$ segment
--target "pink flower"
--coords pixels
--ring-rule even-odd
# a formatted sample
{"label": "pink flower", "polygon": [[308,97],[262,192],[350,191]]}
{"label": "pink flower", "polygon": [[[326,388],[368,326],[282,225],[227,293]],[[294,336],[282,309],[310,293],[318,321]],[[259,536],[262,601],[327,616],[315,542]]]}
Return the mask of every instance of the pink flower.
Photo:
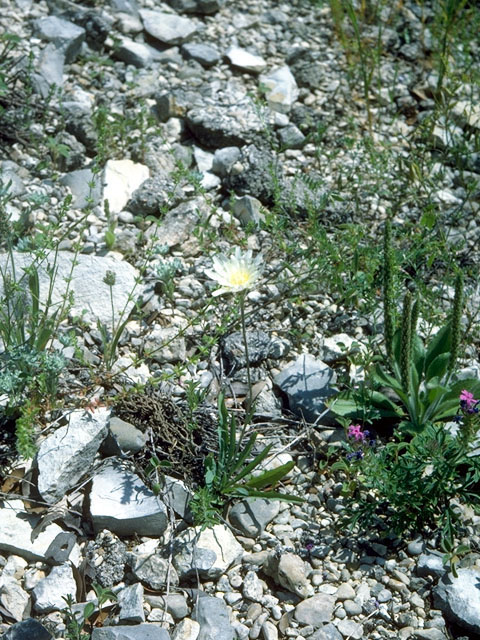
{"label": "pink flower", "polygon": [[348,427],[348,431],[347,433],[348,437],[352,437],[355,438],[355,441],[362,441],[365,439],[365,435],[366,434],[362,433],[362,427],[359,425],[351,425]]}
{"label": "pink flower", "polygon": [[474,408],[473,407],[477,402],[472,393],[467,390],[462,390],[460,394],[460,401],[462,408],[463,408],[467,410]]}

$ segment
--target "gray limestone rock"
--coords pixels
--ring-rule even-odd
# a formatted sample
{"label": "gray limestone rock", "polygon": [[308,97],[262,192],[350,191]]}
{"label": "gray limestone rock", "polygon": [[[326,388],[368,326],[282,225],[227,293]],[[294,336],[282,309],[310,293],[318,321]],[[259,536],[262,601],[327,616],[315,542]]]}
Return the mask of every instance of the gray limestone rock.
{"label": "gray limestone rock", "polygon": [[265,574],[273,578],[276,583],[303,598],[308,598],[313,595],[314,591],[307,577],[307,568],[304,561],[298,555],[291,553],[284,553],[280,555],[272,551],[268,556],[262,567]]}
{"label": "gray limestone rock", "polygon": [[2,636],[2,640],[51,640],[54,638],[45,627],[37,621],[32,618],[28,618],[11,626],[6,633]]}
{"label": "gray limestone rock", "polygon": [[63,533],[62,529],[56,524],[50,524],[36,537],[32,536],[34,529],[40,520],[40,516],[26,513],[22,500],[3,501],[0,511],[0,551],[4,551],[18,555],[29,561],[45,561],[48,552],[58,535]]}
{"label": "gray limestone rock", "polygon": [[234,630],[230,623],[228,610],[226,604],[221,599],[211,596],[200,596],[192,612],[192,619],[200,624],[200,631],[197,640],[233,640],[234,636]]}
{"label": "gray limestone rock", "polygon": [[267,206],[273,203],[275,191],[278,185],[284,182],[282,169],[275,161],[274,156],[269,149],[252,145],[242,148],[240,159],[233,166],[230,172],[223,180],[224,189],[233,190],[238,196],[247,195],[252,196]]}
{"label": "gray limestone rock", "polygon": [[173,564],[179,576],[180,580],[198,575],[202,577],[217,578],[226,572],[230,566],[239,561],[243,554],[243,549],[228,528],[223,525],[216,525],[211,528],[202,531],[200,527],[190,528],[179,534],[174,541]]}
{"label": "gray limestone rock", "polygon": [[433,628],[418,629],[413,632],[413,637],[417,640],[447,640],[447,636],[439,629],[432,627]]}
{"label": "gray limestone rock", "polygon": [[145,594],[145,601],[153,608],[164,609],[176,620],[180,620],[188,616],[191,610],[187,603],[186,597],[179,593],[170,593],[170,594],[163,596]]}
{"label": "gray limestone rock", "polygon": [[83,410],[73,411],[69,416],[69,424],[59,428],[51,435],[41,442],[36,458],[36,463],[38,470],[38,490],[45,501],[53,504],[59,501],[90,469],[96,454],[107,433],[107,424],[110,414],[110,409],[100,408],[90,413]]}
{"label": "gray limestone rock", "polygon": [[288,126],[283,127],[278,130],[277,134],[281,147],[285,149],[298,149],[302,148],[305,144],[307,140],[304,134],[299,130],[297,126],[293,124],[286,125]]}
{"label": "gray limestone rock", "polygon": [[108,200],[109,204],[109,209],[111,213],[118,213],[123,210],[132,195],[149,177],[150,173],[148,167],[142,164],[132,162],[130,159],[114,160],[109,159],[106,163],[103,174],[103,201]]}
{"label": "gray limestone rock", "polygon": [[172,208],[166,213],[157,227],[157,232],[161,242],[171,248],[183,245],[191,236],[193,231],[199,220],[199,212],[205,212],[205,201],[201,198],[191,198]]}
{"label": "gray limestone rock", "polygon": [[473,569],[458,569],[458,578],[453,578],[450,573],[443,576],[433,590],[434,605],[442,611],[446,618],[456,623],[460,626],[476,634],[480,634],[480,571]]}
{"label": "gray limestone rock", "polygon": [[350,638],[353,640],[362,640],[364,637],[363,626],[352,620],[346,619],[338,621],[337,626],[338,629],[342,635],[342,636]]}
{"label": "gray limestone rock", "polygon": [[239,147],[234,146],[230,147],[225,147],[221,149],[217,149],[214,154],[212,165],[212,170],[217,176],[224,177],[229,174],[236,162],[240,160],[241,156],[241,151]]}
{"label": "gray limestone rock", "polygon": [[[277,359],[284,357],[289,352],[289,343],[270,335],[263,331],[257,330],[247,332],[247,340],[249,359],[250,364],[256,365],[270,358]],[[222,346],[222,352],[228,363],[227,372],[229,376],[229,370],[242,368],[246,366],[246,360],[245,351],[242,334],[241,332],[234,332],[226,337],[223,341]]]}
{"label": "gray limestone rock", "polygon": [[265,126],[250,98],[245,98],[229,105],[216,103],[193,108],[189,110],[186,116],[186,125],[198,142],[207,148],[216,150],[220,147],[239,146],[263,140]]}
{"label": "gray limestone rock", "polygon": [[216,12],[221,7],[225,0],[167,0],[170,6],[180,13],[187,13],[208,15]]}
{"label": "gray limestone rock", "polygon": [[76,601],[77,586],[73,575],[72,566],[66,563],[52,568],[48,576],[43,579],[34,587],[33,591],[34,607],[37,612],[45,614],[55,610],[62,610],[65,606],[64,596],[71,595],[74,601]]}
{"label": "gray limestone rock", "polygon": [[263,595],[263,585],[256,572],[250,569],[245,575],[243,580],[242,589],[242,593],[243,597],[250,601],[257,602],[261,602]]}
{"label": "gray limestone rock", "polygon": [[150,215],[161,216],[163,206],[174,207],[180,203],[184,198],[183,189],[183,182],[177,185],[168,175],[158,174],[153,177],[146,180],[133,193],[125,208],[134,214],[146,216]]}
{"label": "gray limestone rock", "polygon": [[335,384],[336,378],[335,372],[327,365],[309,354],[302,354],[295,362],[289,365],[274,378],[274,382],[288,398],[290,408],[295,414],[303,416],[308,422],[314,422],[325,413],[325,400],[336,393],[332,385]]}
{"label": "gray limestone rock", "polygon": [[119,535],[129,536],[134,534],[148,536],[162,536],[168,524],[167,511],[165,506],[154,493],[147,488],[137,475],[123,466],[119,461],[109,461],[103,467],[93,478],[90,496],[90,511],[94,528],[97,532],[103,529],[107,529]]}
{"label": "gray limestone rock", "polygon": [[200,630],[200,624],[197,622],[188,618],[185,618],[176,626],[172,636],[172,640],[197,640]]}
{"label": "gray limestone rock", "polygon": [[110,439],[108,436],[102,445],[101,450],[105,455],[118,455],[122,452],[137,453],[142,450],[145,445],[147,439],[147,435],[129,423],[115,416],[110,419],[109,425]]}
{"label": "gray limestone rock", "polygon": [[34,21],[34,29],[40,38],[50,41],[59,49],[63,52],[66,65],[72,63],[80,51],[85,38],[85,30],[70,21],[54,16],[47,16]]}
{"label": "gray limestone rock", "polygon": [[220,55],[217,49],[207,44],[201,43],[184,43],[181,48],[182,55],[187,59],[192,59],[196,61],[205,68],[209,68],[218,63],[220,59]]}
{"label": "gray limestone rock", "polygon": [[190,19],[173,14],[147,9],[141,9],[140,14],[146,31],[150,35],[163,43],[171,45],[180,44],[188,40],[196,30],[196,24]]}
{"label": "gray limestone rock", "polygon": [[67,151],[65,155],[59,155],[56,161],[61,172],[72,172],[80,168],[84,162],[86,150],[84,145],[71,134],[66,131],[64,131],[57,134],[57,140],[59,144],[64,145]]}
{"label": "gray limestone rock", "polygon": [[134,575],[146,585],[155,591],[159,591],[168,584],[173,586],[177,586],[179,582],[178,576],[176,571],[170,564],[168,559],[155,554],[139,554],[132,551],[129,555],[129,564]]}
{"label": "gray limestone rock", "polygon": [[441,577],[448,571],[443,562],[441,554],[431,553],[421,553],[418,558],[417,563],[417,574],[422,577],[428,576]]}
{"label": "gray limestone rock", "polygon": [[144,590],[142,585],[138,583],[126,587],[120,591],[117,595],[118,604],[120,608],[119,619],[120,623],[128,623],[133,624],[145,622],[145,616],[143,606],[143,598]]}
{"label": "gray limestone rock", "polygon": [[261,223],[265,221],[265,215],[262,209],[262,205],[260,201],[253,197],[248,195],[243,196],[243,197],[235,199],[233,206],[233,213],[238,220],[240,220],[241,224],[245,227],[250,224],[253,224],[258,227]]}
{"label": "gray limestone rock", "polygon": [[296,606],[294,616],[296,621],[304,625],[310,625],[316,628],[320,628],[323,624],[331,621],[335,604],[335,598],[327,594],[322,593],[313,596],[302,601]]}
{"label": "gray limestone rock", "polygon": [[111,627],[95,627],[92,633],[91,640],[170,640],[170,636],[167,630],[156,624],[143,623],[143,624],[130,626],[122,625]]}
{"label": "gray limestone rock", "polygon": [[47,97],[53,89],[63,87],[63,77],[65,58],[63,50],[59,49],[55,44],[49,43],[43,50],[40,55],[36,67],[36,72],[32,74],[32,82],[36,90],[43,98]]}
{"label": "gray limestone rock", "polygon": [[152,62],[153,58],[151,48],[142,43],[124,37],[119,40],[114,52],[115,58],[138,68],[147,67]]}
{"label": "gray limestone rock", "polygon": [[279,512],[280,504],[279,500],[270,500],[262,498],[248,498],[246,499],[237,501],[232,507],[229,512],[229,519],[232,525],[241,532],[245,536],[254,538],[262,534],[267,524],[274,519]]}
{"label": "gray limestone rock", "polygon": [[310,640],[343,640],[343,636],[334,625],[335,624],[329,623],[322,626],[309,637]]}
{"label": "gray limestone rock", "polygon": [[117,584],[123,579],[127,557],[126,545],[114,534],[107,530],[103,530],[97,535],[94,541],[89,542],[87,546],[86,554],[90,562],[90,566],[94,567],[95,573],[94,580],[99,583],[102,587],[111,587]]}
{"label": "gray limestone rock", "polygon": [[190,523],[193,522],[193,515],[189,505],[192,495],[184,482],[176,478],[165,475],[161,481],[161,487],[158,495],[166,505],[174,510],[176,514],[185,520]]}
{"label": "gray limestone rock", "polygon": [[[102,199],[103,190],[100,178],[94,175],[90,168],[80,169],[68,173],[61,177],[60,182],[69,187],[73,197],[72,205],[79,209],[83,209],[91,204],[98,205]],[[81,142],[88,146],[87,141],[81,139]],[[94,185],[93,190],[90,185],[93,183]],[[77,137],[74,131],[72,133]]]}

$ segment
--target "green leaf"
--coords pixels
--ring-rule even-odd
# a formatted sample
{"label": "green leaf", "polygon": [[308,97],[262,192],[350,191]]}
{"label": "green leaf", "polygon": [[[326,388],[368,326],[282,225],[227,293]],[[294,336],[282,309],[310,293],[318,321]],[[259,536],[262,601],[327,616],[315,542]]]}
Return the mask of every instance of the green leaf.
{"label": "green leaf", "polygon": [[88,620],[90,617],[95,611],[95,604],[91,602],[88,602],[84,608],[83,612],[83,616],[85,620]]}
{"label": "green leaf", "polygon": [[[247,465],[244,468],[244,469],[233,478],[231,480],[231,484],[236,484],[254,470],[266,457],[269,453],[273,445],[269,444]],[[239,464],[235,466],[238,468]]]}
{"label": "green leaf", "polygon": [[260,489],[266,486],[274,485],[286,475],[296,465],[293,460],[274,469],[264,471],[258,476],[252,478],[245,482],[245,486],[249,488]]}
{"label": "green leaf", "polygon": [[306,501],[304,498],[297,496],[293,496],[288,494],[284,494],[274,491],[264,491],[249,489],[248,492],[248,496],[251,497],[269,499],[274,499],[289,502],[296,504],[302,504]]}
{"label": "green leaf", "polygon": [[449,361],[450,357],[450,352],[446,352],[440,354],[435,358],[431,361],[426,371],[425,379],[428,384],[428,381],[435,377],[440,379],[444,377],[447,371]]}
{"label": "green leaf", "polygon": [[372,378],[378,383],[382,385],[390,388],[396,391],[402,389],[402,385],[397,379],[386,372],[381,366],[377,365],[372,373]]}
{"label": "green leaf", "polygon": [[430,342],[427,349],[425,357],[425,370],[427,371],[434,360],[441,354],[450,352],[451,342],[451,327],[449,322],[445,326],[440,329]]}

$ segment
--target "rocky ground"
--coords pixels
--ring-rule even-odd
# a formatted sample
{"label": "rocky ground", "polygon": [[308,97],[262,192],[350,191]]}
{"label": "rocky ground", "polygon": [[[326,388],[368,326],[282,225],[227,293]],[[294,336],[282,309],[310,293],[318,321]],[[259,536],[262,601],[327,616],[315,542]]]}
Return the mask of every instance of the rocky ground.
{"label": "rocky ground", "polygon": [[[49,287],[47,264],[55,256],[56,275],[50,304],[55,310],[72,291],[67,321],[61,323],[52,346],[64,356],[55,406],[46,409],[33,461],[16,456],[10,422],[3,420],[0,525],[0,630],[6,640],[62,638],[104,640],[207,640],[305,638],[312,640],[476,638],[480,632],[478,516],[471,515],[466,527],[472,552],[455,580],[443,565],[436,538],[352,535],[338,526],[344,507],[341,479],[318,464],[327,446],[343,436],[324,406],[348,371],[346,356],[355,341],[368,344],[381,338],[380,281],[375,246],[387,214],[393,211],[395,228],[410,230],[410,241],[419,243],[428,229],[440,224],[444,245],[419,245],[416,257],[403,245],[407,276],[433,291],[432,318],[440,318],[453,294],[446,277],[452,254],[466,271],[468,319],[473,327],[478,309],[478,183],[480,174],[478,89],[459,76],[454,102],[441,118],[434,109],[437,85],[430,3],[397,3],[380,33],[372,20],[367,36],[370,51],[381,42],[381,52],[367,104],[362,87],[362,67],[372,58],[351,60],[335,28],[329,3],[226,0],[118,0],[79,3],[68,0],[0,0],[0,29],[19,38],[0,59],[8,89],[0,89],[2,210],[20,231],[13,258],[18,271],[46,251],[39,278],[43,297]],[[236,500],[221,523],[206,529],[193,526],[188,491],[201,481],[203,456],[216,448],[216,397],[224,388],[228,406],[241,419],[249,385],[237,307],[231,297],[211,299],[215,284],[205,273],[217,253],[227,254],[236,245],[262,255],[264,268],[259,286],[247,296],[248,345],[256,400],[254,424],[260,442],[274,446],[266,465],[296,462],[279,490],[307,498],[301,506],[273,500]],[[475,336],[465,350],[463,365],[478,376],[478,347]],[[127,321],[115,351],[106,350],[104,332],[112,334]],[[72,620],[85,614],[85,603],[94,602],[83,636]],[[167,475],[152,473],[153,455],[171,462]],[[12,258],[0,254],[4,274]],[[343,33],[353,44],[354,31]]]}

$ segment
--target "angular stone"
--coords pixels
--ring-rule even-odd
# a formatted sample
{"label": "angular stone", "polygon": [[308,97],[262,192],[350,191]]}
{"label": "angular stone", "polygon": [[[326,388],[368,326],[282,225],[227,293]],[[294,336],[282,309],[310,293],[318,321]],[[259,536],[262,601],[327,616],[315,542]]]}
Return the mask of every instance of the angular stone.
{"label": "angular stone", "polygon": [[63,76],[65,59],[64,52],[52,43],[48,43],[40,54],[36,68],[36,72],[32,74],[32,78],[33,84],[36,90],[43,98],[47,98],[52,90],[58,89],[63,86]]}
{"label": "angular stone", "polygon": [[[84,209],[88,206],[93,205],[99,205],[102,199],[102,187],[99,175],[94,175],[90,168],[85,168],[69,172],[60,178],[60,183],[70,188],[73,197],[72,202],[72,206],[78,209]],[[88,139],[90,135],[87,124],[87,129],[84,133],[79,135],[78,128],[81,124],[81,120],[78,120],[72,131],[69,127],[71,133],[76,137],[88,148],[92,141]]]}
{"label": "angular stone", "polygon": [[112,461],[106,463],[101,470],[93,478],[90,496],[90,511],[95,531],[106,529],[119,535],[128,536],[136,534],[146,536],[161,536],[166,529],[168,522],[167,511],[165,506],[153,492],[149,490],[136,474],[125,468],[120,462]]}
{"label": "angular stone", "polygon": [[138,554],[133,551],[130,555],[129,563],[133,574],[140,580],[153,590],[159,591],[169,583],[171,586],[178,586],[179,580],[176,570],[170,564],[168,559],[155,554]]}
{"label": "angular stone", "polygon": [[51,640],[54,638],[47,629],[37,621],[31,618],[26,619],[11,626],[6,633],[2,636],[2,640]]}
{"label": "angular stone", "polygon": [[217,104],[195,107],[189,110],[186,117],[186,124],[199,143],[209,149],[216,149],[220,147],[239,146],[264,140],[265,124],[259,116],[250,99],[244,99],[230,105]]}
{"label": "angular stone", "polygon": [[174,541],[173,564],[181,579],[199,575],[200,577],[217,578],[226,572],[230,566],[239,561],[243,554],[243,549],[228,528],[223,525],[215,525],[213,528],[203,530],[199,527],[190,528],[178,535]]}
{"label": "angular stone", "polygon": [[8,576],[4,577],[3,574],[0,578],[0,604],[6,612],[8,612],[9,616],[18,622],[22,620],[26,608],[29,601],[29,595],[22,588],[16,579]]}
{"label": "angular stone", "polygon": [[198,622],[188,618],[184,618],[176,627],[172,635],[172,640],[197,640],[198,636],[200,632],[200,625]]}
{"label": "angular stone", "polygon": [[[270,358],[278,359],[285,356],[289,350],[289,346],[288,342],[271,336],[263,331],[257,330],[255,331],[248,331],[246,335],[250,364],[258,364]],[[241,332],[234,332],[226,337],[222,342],[222,351],[230,366],[237,368],[242,368],[246,366],[245,349]]]}
{"label": "angular stone", "polygon": [[103,530],[97,535],[94,541],[89,542],[87,546],[87,557],[91,566],[95,567],[95,572],[94,581],[98,583],[103,587],[112,587],[117,584],[123,579],[127,557],[126,545],[114,534],[107,530]]}
{"label": "angular stone", "polygon": [[[110,455],[118,455],[122,452],[129,452],[135,454],[142,450],[146,443],[147,439],[147,435],[129,423],[115,416],[110,419],[109,426],[110,433],[116,444],[108,443],[108,451],[111,451]],[[102,445],[102,451],[105,451],[107,442]]]}
{"label": "angular stone", "polygon": [[307,577],[307,568],[304,561],[298,555],[291,553],[283,553],[280,557],[275,553],[270,553],[262,567],[266,575],[270,576],[280,585],[301,597],[306,598],[313,595],[313,588]]}
{"label": "angular stone", "polygon": [[252,54],[246,50],[232,45],[226,52],[226,56],[233,66],[237,67],[245,71],[255,73],[260,73],[265,70],[267,63],[262,57]]}
{"label": "angular stone", "polygon": [[164,476],[158,495],[166,505],[174,510],[176,514],[185,520],[190,523],[193,522],[193,515],[189,505],[192,495],[183,481],[169,476]]}
{"label": "angular stone", "polygon": [[[56,260],[57,274],[55,278],[50,308],[52,312],[60,307],[67,289],[66,278],[73,276],[68,290],[73,293],[73,305],[70,312],[72,316],[80,316],[84,322],[96,324],[97,320],[109,327],[112,323],[112,308],[110,298],[110,288],[103,280],[108,270],[115,274],[116,282],[112,288],[113,306],[113,314],[117,323],[120,317],[126,318],[135,305],[135,299],[129,300],[130,294],[135,290],[138,271],[125,261],[109,256],[104,257],[81,254],[77,255],[67,251],[59,251],[55,259],[53,254],[49,254],[44,262],[38,266],[40,285],[40,302],[45,305],[50,287],[50,279],[47,273],[47,266]],[[25,277],[20,276],[25,268],[32,264],[33,256],[28,253],[14,252],[13,256],[20,286],[26,287]],[[9,261],[5,254],[0,254],[0,270],[11,272]],[[0,300],[3,295],[3,279],[0,279]],[[72,260],[77,263],[72,272]]]}
{"label": "angular stone", "polygon": [[140,623],[145,621],[145,618],[143,606],[143,596],[144,590],[141,584],[137,583],[126,587],[119,592],[117,596],[118,600],[118,604],[120,608],[119,619],[120,623]]}
{"label": "angular stone", "polygon": [[215,13],[220,8],[224,2],[224,0],[167,0],[170,6],[179,12],[208,15]]}
{"label": "angular stone", "polygon": [[294,616],[296,621],[304,625],[310,625],[318,629],[323,623],[327,623],[331,621],[335,604],[335,598],[330,595],[321,593],[313,596],[301,602],[296,606]]}
{"label": "angular stone", "polygon": [[243,597],[254,602],[261,602],[263,595],[263,588],[262,584],[255,571],[248,571],[243,579],[242,592]]}
{"label": "angular stone", "polygon": [[159,625],[144,623],[142,624],[130,626],[122,625],[111,627],[95,627],[92,633],[91,640],[170,640],[170,636],[168,632]]}
{"label": "angular stone", "polygon": [[279,512],[280,504],[279,500],[270,500],[262,498],[247,498],[236,502],[230,510],[228,517],[232,525],[236,528],[240,530],[243,535],[254,538],[260,535],[265,529],[266,525],[274,519]]}
{"label": "angular stone", "polygon": [[288,66],[283,66],[267,74],[260,77],[259,81],[261,86],[265,87],[265,93],[268,104],[272,110],[282,113],[288,113],[298,97],[298,88],[295,79]]}
{"label": "angular stone", "polygon": [[64,596],[71,595],[74,601],[76,601],[77,586],[73,574],[71,564],[66,563],[62,565],[54,566],[47,577],[40,581],[33,589],[34,608],[39,613],[45,614],[55,610],[62,610],[65,606]]}
{"label": "angular stone", "polygon": [[187,617],[191,610],[187,603],[186,597],[180,594],[173,594],[171,593],[165,596],[160,596],[145,594],[145,601],[154,609],[161,609],[165,610],[176,620],[181,620]]}
{"label": "angular stone", "polygon": [[301,149],[305,144],[307,140],[306,136],[293,124],[290,124],[286,126],[279,129],[277,133],[280,144],[283,149]]}
{"label": "angular stone", "polygon": [[201,596],[196,603],[192,615],[192,619],[198,622],[200,626],[200,631],[197,640],[233,640],[234,634],[234,630],[230,623],[228,610],[224,601],[212,596]]}
{"label": "angular stone", "polygon": [[89,471],[98,450],[107,433],[107,424],[110,414],[110,409],[104,408],[99,408],[90,413],[84,410],[72,411],[69,416],[69,424],[59,428],[51,435],[41,442],[36,458],[36,462],[38,469],[38,489],[43,499],[52,504],[57,502]]}
{"label": "angular stone", "polygon": [[141,186],[149,177],[150,172],[147,166],[132,161],[128,159],[122,160],[108,160],[105,166],[103,177],[103,201],[108,200],[110,213],[118,213],[123,210],[135,190]]}
{"label": "angular stone", "polygon": [[342,635],[335,626],[334,624],[328,623],[320,628],[316,631],[310,636],[309,635],[309,640],[343,640],[344,637]]}
{"label": "angular stone", "polygon": [[196,25],[192,20],[172,14],[146,9],[141,9],[140,14],[144,24],[145,29],[149,35],[166,44],[173,45],[183,43],[189,39],[197,29]]}
{"label": "angular stone", "polygon": [[153,58],[151,49],[146,45],[124,37],[120,39],[114,53],[116,59],[123,61],[126,65],[127,64],[140,68],[146,67],[152,62]]}
{"label": "angular stone", "polygon": [[480,592],[479,588],[480,578],[480,571],[473,569],[457,569],[458,577],[454,578],[449,574],[444,575],[433,589],[433,597],[435,607],[441,610],[446,618],[473,633],[479,635],[480,633]]}
{"label": "angular stone", "polygon": [[328,365],[308,354],[301,354],[296,361],[285,368],[274,378],[274,382],[288,398],[290,409],[298,415],[303,416],[308,422],[314,422],[325,413],[325,400],[336,393],[332,386],[336,380],[335,372]]}
{"label": "angular stone", "polygon": [[239,196],[249,195],[259,200],[263,205],[270,206],[274,201],[279,185],[284,185],[283,170],[275,160],[273,153],[266,147],[252,145],[242,148],[240,158],[224,178],[223,185],[225,189],[232,190]]}
{"label": "angular stone", "polygon": [[34,28],[40,38],[50,41],[63,52],[66,64],[70,64],[80,52],[82,44],[85,39],[85,30],[71,22],[55,16],[48,16],[34,21]]}
{"label": "angular stone", "polygon": [[236,218],[241,221],[242,227],[252,223],[258,226],[265,220],[265,216],[262,210],[262,206],[260,201],[253,197],[247,195],[236,199],[233,204],[233,212]]}
{"label": "angular stone", "polygon": [[360,640],[364,638],[363,630],[363,626],[351,620],[345,619],[338,621],[337,627],[341,634],[345,637],[351,638],[353,640]]}
{"label": "angular stone", "polygon": [[33,530],[42,517],[26,513],[22,500],[4,501],[0,514],[0,550],[18,555],[29,561],[44,561],[49,550],[58,535],[64,533],[60,527],[54,523],[50,524],[32,541]]}
{"label": "angular stone", "polygon": [[220,59],[220,55],[216,48],[206,44],[200,43],[185,43],[181,49],[183,56],[187,59],[192,59],[196,61],[205,68],[209,68],[215,65]]}

